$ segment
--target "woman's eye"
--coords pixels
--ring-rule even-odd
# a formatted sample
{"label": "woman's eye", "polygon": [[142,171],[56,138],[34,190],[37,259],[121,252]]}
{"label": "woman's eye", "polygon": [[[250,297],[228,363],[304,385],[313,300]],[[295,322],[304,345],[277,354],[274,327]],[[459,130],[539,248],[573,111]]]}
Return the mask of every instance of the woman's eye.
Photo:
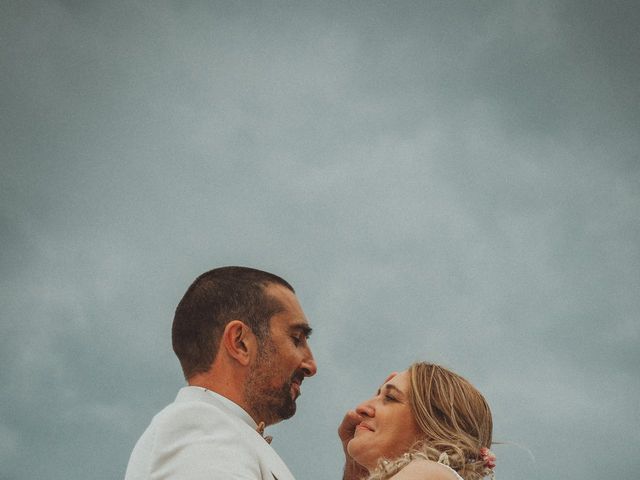
{"label": "woman's eye", "polygon": [[388,395],[384,395],[386,396],[384,397],[386,401],[396,401],[396,398],[392,396],[387,394]]}

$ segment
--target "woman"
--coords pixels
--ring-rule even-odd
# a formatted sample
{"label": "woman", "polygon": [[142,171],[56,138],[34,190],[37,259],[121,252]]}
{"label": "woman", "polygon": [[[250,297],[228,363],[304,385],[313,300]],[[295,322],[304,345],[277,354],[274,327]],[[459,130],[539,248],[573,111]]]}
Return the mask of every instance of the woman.
{"label": "woman", "polygon": [[373,398],[360,404],[355,411],[348,412],[339,430],[348,459],[344,479],[349,480],[364,478],[371,480],[478,480],[486,476],[494,477],[495,457],[489,450],[492,442],[492,418],[488,404],[478,390],[462,377],[440,366],[427,363],[415,363],[404,372],[390,375]]}

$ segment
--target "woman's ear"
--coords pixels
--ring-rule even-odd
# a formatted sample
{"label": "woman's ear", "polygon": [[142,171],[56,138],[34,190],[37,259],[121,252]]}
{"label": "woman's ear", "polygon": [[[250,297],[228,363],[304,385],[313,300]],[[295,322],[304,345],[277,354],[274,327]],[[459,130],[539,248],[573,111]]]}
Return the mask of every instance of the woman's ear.
{"label": "woman's ear", "polygon": [[226,351],[228,355],[236,360],[243,366],[247,366],[251,363],[251,359],[254,354],[256,343],[256,338],[250,327],[240,320],[231,320],[225,327],[222,337],[222,346]]}

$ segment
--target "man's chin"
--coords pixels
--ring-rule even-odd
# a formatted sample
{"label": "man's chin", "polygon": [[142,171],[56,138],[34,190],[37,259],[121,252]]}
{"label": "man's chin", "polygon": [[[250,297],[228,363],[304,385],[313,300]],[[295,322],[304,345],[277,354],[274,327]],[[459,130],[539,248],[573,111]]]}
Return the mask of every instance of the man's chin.
{"label": "man's chin", "polygon": [[271,418],[271,424],[276,423],[280,421],[289,419],[296,414],[296,394],[298,390],[290,384],[282,386],[280,390],[276,392],[272,391],[264,391],[261,397],[262,400],[260,408],[261,411],[267,413],[267,416]]}
{"label": "man's chin", "polygon": [[286,420],[294,416],[296,412],[296,406],[295,399],[291,399],[291,400],[281,407],[278,411],[278,415],[281,420]]}

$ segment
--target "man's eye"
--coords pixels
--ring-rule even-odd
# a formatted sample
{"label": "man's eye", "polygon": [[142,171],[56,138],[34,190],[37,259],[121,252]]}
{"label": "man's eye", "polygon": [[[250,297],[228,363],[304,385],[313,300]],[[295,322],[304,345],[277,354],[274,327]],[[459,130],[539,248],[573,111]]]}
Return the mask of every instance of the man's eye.
{"label": "man's eye", "polygon": [[291,337],[295,346],[299,346],[300,345],[302,341],[300,337],[294,336]]}

